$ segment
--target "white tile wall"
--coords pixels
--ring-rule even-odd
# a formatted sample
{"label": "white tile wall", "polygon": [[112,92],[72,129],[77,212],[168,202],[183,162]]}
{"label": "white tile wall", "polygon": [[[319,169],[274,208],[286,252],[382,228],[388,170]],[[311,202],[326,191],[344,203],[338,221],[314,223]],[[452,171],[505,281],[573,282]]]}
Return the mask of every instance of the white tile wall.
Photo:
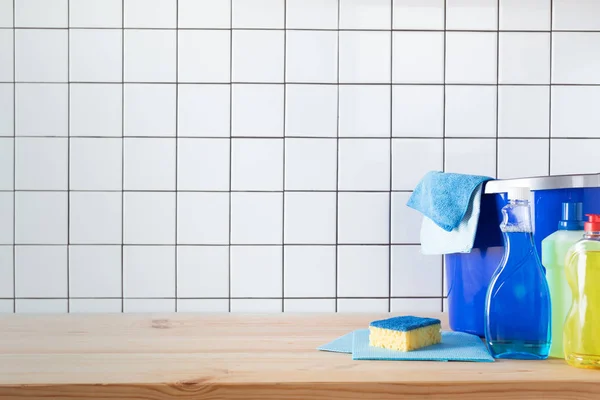
{"label": "white tile wall", "polygon": [[432,169],[509,178],[533,175],[600,172],[596,155],[600,150],[599,117],[595,107],[600,101],[600,3],[593,1],[535,0],[0,0],[0,312],[423,312],[444,309],[442,258],[422,256],[419,251],[420,214],[404,205],[422,174]]}

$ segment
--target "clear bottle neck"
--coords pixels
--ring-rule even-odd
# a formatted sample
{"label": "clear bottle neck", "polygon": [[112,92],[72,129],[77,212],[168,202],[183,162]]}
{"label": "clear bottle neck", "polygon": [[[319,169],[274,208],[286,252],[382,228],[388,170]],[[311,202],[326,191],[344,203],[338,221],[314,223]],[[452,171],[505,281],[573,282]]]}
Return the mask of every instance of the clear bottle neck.
{"label": "clear bottle neck", "polygon": [[501,230],[506,233],[511,232],[523,232],[532,233],[532,227],[530,213],[529,201],[525,200],[509,200],[508,204],[503,209],[503,220],[501,226]]}
{"label": "clear bottle neck", "polygon": [[600,231],[586,231],[584,234],[584,238],[587,239],[596,240],[600,241]]}

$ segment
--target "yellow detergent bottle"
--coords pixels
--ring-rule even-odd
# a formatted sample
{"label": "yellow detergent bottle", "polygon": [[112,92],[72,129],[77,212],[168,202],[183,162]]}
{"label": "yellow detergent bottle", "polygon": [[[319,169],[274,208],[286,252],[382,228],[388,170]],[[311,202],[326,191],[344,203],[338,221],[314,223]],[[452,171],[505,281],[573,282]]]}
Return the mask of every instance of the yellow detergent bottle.
{"label": "yellow detergent bottle", "polygon": [[566,277],[572,293],[573,302],[564,326],[564,343],[565,359],[569,365],[582,368],[600,368],[600,289],[598,284],[600,280],[600,215],[594,214],[588,214],[588,220],[584,226],[585,233],[583,238],[570,248],[566,260]]}
{"label": "yellow detergent bottle", "polygon": [[552,341],[549,356],[559,358],[564,358],[563,337],[563,326],[572,303],[571,291],[567,282],[565,274],[565,262],[567,254],[571,246],[584,237],[584,226],[581,202],[563,202],[562,207],[562,217],[558,224],[558,230],[541,241],[542,264],[546,269],[546,277],[550,291],[551,301]]}

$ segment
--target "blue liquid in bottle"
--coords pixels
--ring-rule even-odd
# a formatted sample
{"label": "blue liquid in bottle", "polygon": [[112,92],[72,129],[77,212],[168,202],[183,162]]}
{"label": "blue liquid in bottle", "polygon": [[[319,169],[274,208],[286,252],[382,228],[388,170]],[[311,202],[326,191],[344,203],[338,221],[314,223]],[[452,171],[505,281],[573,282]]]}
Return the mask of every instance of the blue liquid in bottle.
{"label": "blue liquid in bottle", "polygon": [[529,203],[529,188],[515,188],[509,192],[509,202],[503,209],[503,221],[501,225],[505,243],[504,256],[500,265],[493,275],[486,297],[485,332],[486,342],[491,353],[496,358],[534,360],[547,358],[551,343],[551,311],[550,294],[544,271],[538,256],[533,239]]}

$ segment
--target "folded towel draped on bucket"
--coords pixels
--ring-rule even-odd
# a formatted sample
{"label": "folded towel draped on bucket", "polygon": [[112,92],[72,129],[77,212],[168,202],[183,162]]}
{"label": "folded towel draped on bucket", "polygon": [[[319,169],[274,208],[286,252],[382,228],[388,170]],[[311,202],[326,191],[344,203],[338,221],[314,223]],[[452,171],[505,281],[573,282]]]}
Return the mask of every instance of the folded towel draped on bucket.
{"label": "folded towel draped on bucket", "polygon": [[470,252],[473,246],[479,218],[481,198],[483,183],[493,178],[484,176],[447,173],[432,171],[426,174],[417,185],[407,204],[410,207],[422,213],[425,217],[422,222],[421,233],[421,250],[423,254],[446,254]]}

